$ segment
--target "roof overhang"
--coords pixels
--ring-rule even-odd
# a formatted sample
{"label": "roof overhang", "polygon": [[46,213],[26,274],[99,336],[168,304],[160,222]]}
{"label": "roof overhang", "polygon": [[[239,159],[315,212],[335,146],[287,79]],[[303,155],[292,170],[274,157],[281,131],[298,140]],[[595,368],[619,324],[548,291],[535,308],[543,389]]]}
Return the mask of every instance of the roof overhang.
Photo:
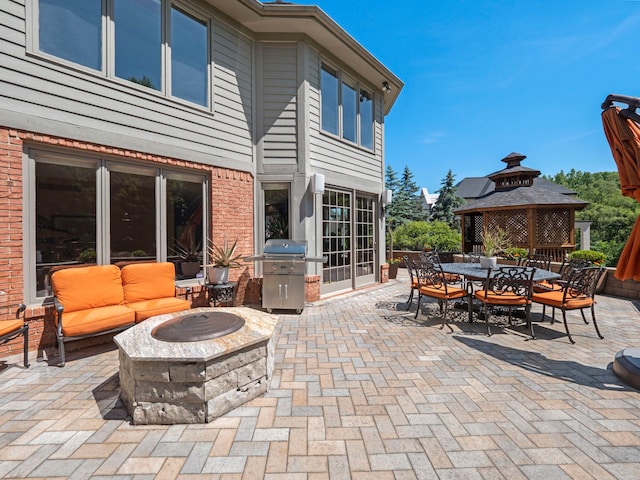
{"label": "roof overhang", "polygon": [[[264,4],[256,0],[203,0],[256,34],[303,34],[307,36],[377,88],[384,94],[384,115],[388,114],[405,84],[317,6],[298,5],[283,3]],[[391,91],[383,92],[382,86],[386,81]]]}

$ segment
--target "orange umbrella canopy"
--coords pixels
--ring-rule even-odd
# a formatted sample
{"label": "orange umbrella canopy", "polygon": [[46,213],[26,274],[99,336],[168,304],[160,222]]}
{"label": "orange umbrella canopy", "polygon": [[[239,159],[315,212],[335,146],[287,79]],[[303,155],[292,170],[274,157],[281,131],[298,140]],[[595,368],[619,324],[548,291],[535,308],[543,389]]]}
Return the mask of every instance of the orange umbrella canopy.
{"label": "orange umbrella canopy", "polygon": [[[618,169],[622,195],[634,198],[640,203],[640,127],[635,121],[620,114],[620,108],[612,105],[602,113],[604,131]],[[640,216],[636,221],[630,236],[620,256],[616,270],[615,277],[621,280],[632,279],[640,282]]]}

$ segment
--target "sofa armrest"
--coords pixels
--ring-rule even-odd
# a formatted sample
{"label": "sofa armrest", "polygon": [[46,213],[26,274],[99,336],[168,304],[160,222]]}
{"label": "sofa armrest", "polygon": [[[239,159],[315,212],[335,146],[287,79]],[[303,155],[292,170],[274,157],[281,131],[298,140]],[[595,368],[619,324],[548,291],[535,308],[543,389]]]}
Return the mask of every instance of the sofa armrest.
{"label": "sofa armrest", "polygon": [[64,309],[64,307],[62,303],[56,298],[58,297],[54,297],[54,306],[57,313],[57,320],[58,318],[57,327],[57,332],[58,336],[62,336],[62,317]]}

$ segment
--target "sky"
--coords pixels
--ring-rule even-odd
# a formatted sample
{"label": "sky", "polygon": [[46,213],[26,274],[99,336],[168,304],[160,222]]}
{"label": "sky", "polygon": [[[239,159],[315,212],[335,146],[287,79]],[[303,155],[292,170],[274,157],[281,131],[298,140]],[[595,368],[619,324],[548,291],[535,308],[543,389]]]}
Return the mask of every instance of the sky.
{"label": "sky", "polygon": [[600,107],[609,93],[640,97],[640,0],[298,0],[298,4],[318,6],[406,84],[385,121],[385,162],[399,174],[408,166],[417,184],[433,193],[440,188],[450,169],[458,182],[466,177],[486,176],[506,166],[500,160],[513,151],[526,155],[523,166],[540,170],[543,176],[574,170],[586,172],[617,171],[602,128]]}

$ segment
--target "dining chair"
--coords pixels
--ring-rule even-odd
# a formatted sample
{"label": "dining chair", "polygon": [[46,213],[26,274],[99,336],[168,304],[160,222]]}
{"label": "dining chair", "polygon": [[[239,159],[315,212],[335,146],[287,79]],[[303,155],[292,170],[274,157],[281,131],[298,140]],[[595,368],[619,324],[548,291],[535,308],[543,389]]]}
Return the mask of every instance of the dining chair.
{"label": "dining chair", "polygon": [[526,322],[532,338],[535,338],[531,317],[531,311],[533,278],[536,267],[506,266],[493,270],[488,270],[482,289],[474,291],[474,297],[484,305],[484,315],[487,331],[487,335],[491,335],[489,320],[491,307],[503,307],[508,309],[509,319],[509,324],[512,324],[512,311],[514,307],[523,307],[525,311]]}
{"label": "dining chair", "polygon": [[453,333],[453,328],[449,325],[447,317],[449,301],[463,298],[468,295],[467,290],[449,284],[440,264],[437,260],[437,256],[432,256],[417,264],[418,294],[417,308],[415,318],[417,319],[420,309],[421,297],[427,297],[437,299],[442,317],[442,321],[441,330],[446,324]]}
{"label": "dining chair", "polygon": [[[584,313],[584,309],[590,308],[593,324],[600,339],[604,338],[600,332],[597,324],[595,312],[595,291],[599,280],[604,271],[604,267],[587,267],[583,268],[574,268],[571,272],[567,280],[561,283],[562,287],[560,290],[555,290],[544,292],[533,292],[532,301],[543,306],[542,318],[544,319],[545,315],[545,307],[548,306],[562,310],[564,326],[569,340],[573,345],[575,342],[570,333],[567,321],[566,314],[567,310],[580,310],[581,315],[585,324],[589,323]],[[550,323],[554,323],[554,317]]]}
{"label": "dining chair", "polygon": [[26,305],[20,304],[19,308],[17,309],[15,319],[0,320],[0,344],[4,344],[12,340],[21,336],[23,337],[23,363],[25,368],[29,368],[28,353],[28,345],[29,327],[27,322],[21,316],[26,309]]}
{"label": "dining chair", "polygon": [[534,253],[520,258],[519,266],[532,267],[539,269],[549,270],[551,262],[551,257],[547,255],[543,254],[538,254]]}
{"label": "dining chair", "polygon": [[403,259],[406,268],[409,274],[410,282],[410,292],[409,297],[407,301],[407,310],[410,310],[414,295],[414,294],[418,287],[418,281],[415,263],[410,259],[408,255],[404,255]]}

